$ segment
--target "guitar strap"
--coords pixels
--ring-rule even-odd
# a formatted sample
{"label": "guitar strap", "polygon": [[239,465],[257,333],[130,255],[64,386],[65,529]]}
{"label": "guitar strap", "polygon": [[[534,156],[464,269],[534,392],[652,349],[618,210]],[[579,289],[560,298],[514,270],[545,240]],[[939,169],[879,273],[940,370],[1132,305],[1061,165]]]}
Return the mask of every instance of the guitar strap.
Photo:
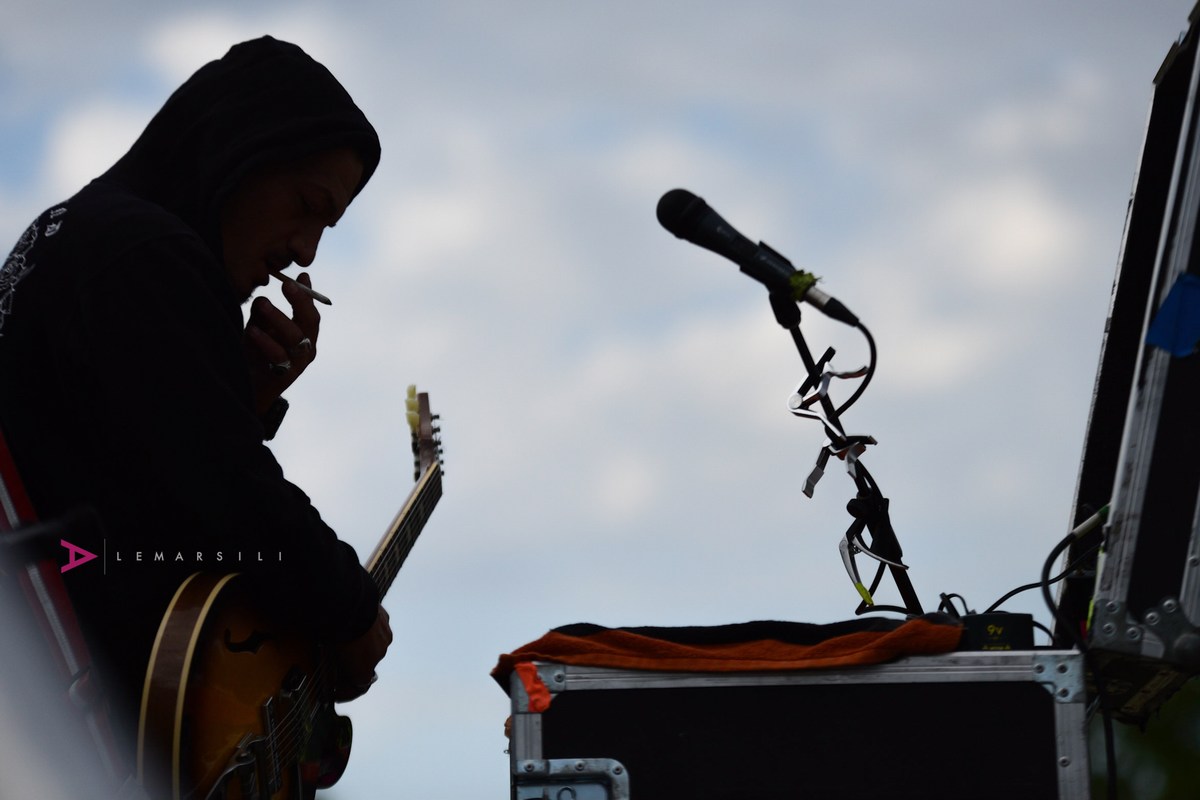
{"label": "guitar strap", "polygon": [[[144,792],[136,784],[117,748],[100,690],[91,669],[91,659],[61,575],[62,569],[53,557],[54,550],[45,545],[47,537],[59,538],[70,526],[63,523],[40,523],[22,481],[2,431],[0,431],[0,544],[8,546],[0,548],[0,580],[15,579],[29,607],[29,611],[44,635],[49,652],[58,669],[57,674],[69,705],[78,715],[93,744],[116,798],[144,798]],[[70,551],[71,563],[75,563],[80,552],[92,556],[60,538],[60,543]]]}

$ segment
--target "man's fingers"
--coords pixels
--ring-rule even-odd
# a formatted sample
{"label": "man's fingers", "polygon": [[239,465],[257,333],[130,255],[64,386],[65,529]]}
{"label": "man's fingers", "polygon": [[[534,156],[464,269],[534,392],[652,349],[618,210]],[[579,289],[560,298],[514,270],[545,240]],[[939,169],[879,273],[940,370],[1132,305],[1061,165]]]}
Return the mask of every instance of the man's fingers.
{"label": "man's fingers", "polygon": [[281,363],[289,360],[289,355],[286,349],[273,337],[252,322],[246,326],[246,334],[252,346],[267,363]]}
{"label": "man's fingers", "polygon": [[381,620],[379,622],[384,641],[388,646],[392,643],[394,636],[393,632],[390,626],[390,616],[384,607],[381,604],[378,611]]}
{"label": "man's fingers", "polygon": [[263,296],[254,301],[251,310],[250,325],[255,325],[264,333],[272,338],[290,356],[309,359],[314,358],[319,315],[310,324],[305,324],[303,320],[290,318]]}
{"label": "man's fingers", "polygon": [[[294,321],[315,339],[316,333],[319,328],[320,316],[315,304],[313,297],[296,286],[290,281],[284,281],[282,291],[284,296],[292,307]],[[304,286],[311,288],[311,279],[307,272],[302,272],[296,277],[296,281]]]}

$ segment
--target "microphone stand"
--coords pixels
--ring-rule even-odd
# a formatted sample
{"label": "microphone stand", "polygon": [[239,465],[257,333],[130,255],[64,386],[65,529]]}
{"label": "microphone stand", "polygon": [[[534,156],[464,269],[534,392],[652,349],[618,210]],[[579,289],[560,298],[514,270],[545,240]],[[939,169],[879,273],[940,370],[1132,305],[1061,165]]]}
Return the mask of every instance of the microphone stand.
{"label": "microphone stand", "polygon": [[[892,611],[914,615],[924,613],[901,559],[903,554],[889,517],[889,501],[882,493],[867,469],[853,453],[853,447],[875,442],[868,437],[847,437],[841,432],[840,411],[833,403],[827,392],[821,391],[818,398],[824,417],[823,423],[834,451],[846,450],[848,459],[854,459],[850,472],[858,490],[858,495],[847,504],[847,511],[855,518],[846,534],[846,544],[852,551],[863,550],[881,562],[869,589],[864,592],[856,574],[852,575],[863,598],[855,612],[860,615],[869,611]],[[800,329],[801,310],[791,290],[778,289],[770,292],[769,297],[776,321],[790,332],[808,377],[798,391],[800,395],[821,383],[823,367],[834,355],[832,348],[827,349],[819,362],[815,360]],[[878,587],[885,569],[889,569],[906,607],[880,606],[875,604],[869,597]],[[861,538],[864,528],[872,535],[871,547],[867,549]],[[848,567],[852,567],[852,562],[847,560]],[[826,455],[823,451],[821,465]]]}

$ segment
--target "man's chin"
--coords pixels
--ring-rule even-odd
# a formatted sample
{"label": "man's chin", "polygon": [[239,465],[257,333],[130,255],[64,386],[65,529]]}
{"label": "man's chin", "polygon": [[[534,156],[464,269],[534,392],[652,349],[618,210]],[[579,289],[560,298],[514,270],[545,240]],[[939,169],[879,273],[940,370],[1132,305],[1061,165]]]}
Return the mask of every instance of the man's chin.
{"label": "man's chin", "polygon": [[230,269],[227,265],[226,272],[233,292],[239,303],[243,305],[252,300],[257,290],[269,284],[269,278],[264,277],[263,279],[256,281],[251,277],[244,275],[245,270]]}
{"label": "man's chin", "polygon": [[247,304],[254,298],[257,291],[266,285],[266,282],[258,284],[245,284],[239,283],[234,285],[234,291],[240,302],[243,305]]}

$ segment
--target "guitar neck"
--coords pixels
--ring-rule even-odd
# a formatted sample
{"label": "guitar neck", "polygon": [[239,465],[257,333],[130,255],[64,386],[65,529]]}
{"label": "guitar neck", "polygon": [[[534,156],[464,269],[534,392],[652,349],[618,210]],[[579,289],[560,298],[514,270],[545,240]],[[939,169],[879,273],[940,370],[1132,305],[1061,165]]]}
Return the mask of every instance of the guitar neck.
{"label": "guitar neck", "polygon": [[368,561],[366,567],[382,598],[392,584],[442,494],[442,488],[440,464],[435,461],[424,471]]}

